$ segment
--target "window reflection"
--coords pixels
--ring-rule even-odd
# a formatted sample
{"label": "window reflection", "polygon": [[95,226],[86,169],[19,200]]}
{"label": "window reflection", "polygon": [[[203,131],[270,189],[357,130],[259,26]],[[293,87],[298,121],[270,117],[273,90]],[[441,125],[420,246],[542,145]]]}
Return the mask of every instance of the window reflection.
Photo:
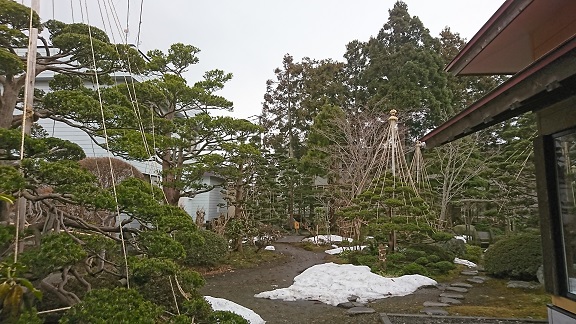
{"label": "window reflection", "polygon": [[576,206],[575,202],[576,180],[575,176],[576,172],[576,133],[572,133],[565,135],[555,138],[556,160],[558,179],[558,186],[560,209],[562,225],[562,242],[564,246],[564,255],[566,267],[567,289],[569,293],[576,294]]}

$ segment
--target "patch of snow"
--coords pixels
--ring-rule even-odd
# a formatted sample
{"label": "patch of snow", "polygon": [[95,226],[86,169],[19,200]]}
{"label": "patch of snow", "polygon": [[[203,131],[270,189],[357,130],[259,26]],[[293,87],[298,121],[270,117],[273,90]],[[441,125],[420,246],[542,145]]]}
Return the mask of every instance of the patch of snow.
{"label": "patch of snow", "polygon": [[326,250],[325,253],[333,255],[342,253],[344,251],[360,251],[367,247],[365,246],[356,246],[346,247],[342,247],[332,246],[335,248],[328,250]]}
{"label": "patch of snow", "polygon": [[275,251],[275,247],[270,245],[268,246],[267,246],[263,249],[270,251]]}
{"label": "patch of snow", "polygon": [[456,264],[461,264],[470,267],[470,268],[478,266],[476,264],[470,261],[464,259],[456,258],[454,260],[455,265]]}
{"label": "patch of snow", "polygon": [[468,236],[460,235],[456,236],[453,237],[458,240],[462,240],[465,243],[467,243]]}
{"label": "patch of snow", "polygon": [[266,323],[259,315],[250,309],[225,299],[208,296],[203,296],[211,305],[214,310],[226,311],[230,311],[239,315],[250,322],[250,324],[262,324]]}
{"label": "patch of snow", "polygon": [[279,299],[287,301],[304,300],[315,300],[335,306],[340,303],[347,302],[350,296],[358,296],[358,301],[363,302],[395,296],[404,296],[412,293],[421,287],[438,284],[435,280],[421,275],[407,275],[396,278],[386,278],[371,272],[369,267],[344,264],[327,263],[310,267],[294,278],[294,282],[290,287],[259,293],[254,296],[260,298]]}
{"label": "patch of snow", "polygon": [[341,242],[345,240],[352,243],[353,239],[351,238],[345,238],[341,236],[337,235],[318,235],[313,237],[305,238],[301,241],[305,242],[308,241],[308,242],[319,243],[324,243]]}

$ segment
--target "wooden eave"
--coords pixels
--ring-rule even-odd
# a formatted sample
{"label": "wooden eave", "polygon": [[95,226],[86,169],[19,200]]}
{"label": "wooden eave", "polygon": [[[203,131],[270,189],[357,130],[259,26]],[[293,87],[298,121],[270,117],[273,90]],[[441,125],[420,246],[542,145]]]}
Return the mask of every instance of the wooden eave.
{"label": "wooden eave", "polygon": [[572,96],[576,95],[576,37],[573,36],[560,46],[544,55],[485,96],[451,119],[421,138],[420,141],[425,142],[427,147],[435,147],[462,137],[530,111],[536,111]]}

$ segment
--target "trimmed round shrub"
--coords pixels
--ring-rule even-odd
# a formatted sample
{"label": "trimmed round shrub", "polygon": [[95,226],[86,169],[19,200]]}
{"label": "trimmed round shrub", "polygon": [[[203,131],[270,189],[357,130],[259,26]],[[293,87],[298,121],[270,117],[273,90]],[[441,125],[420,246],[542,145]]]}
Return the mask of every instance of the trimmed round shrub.
{"label": "trimmed round shrub", "polygon": [[424,251],[419,250],[421,249],[411,248],[407,248],[403,253],[406,257],[407,260],[409,260],[413,261],[421,257],[426,257],[427,255],[428,254]]}
{"label": "trimmed round shrub", "polygon": [[427,269],[423,266],[419,264],[415,263],[409,263],[402,268],[401,273],[404,275],[418,274],[426,276],[428,275],[428,273]]}
{"label": "trimmed round shrub", "polygon": [[400,253],[391,253],[393,254],[389,254],[386,256],[387,262],[391,262],[394,263],[403,261],[407,258],[406,257],[404,254]]}
{"label": "trimmed round shrub", "polygon": [[425,265],[429,263],[430,262],[428,258],[424,257],[419,257],[421,258],[416,259],[414,262],[421,265]]}
{"label": "trimmed round shrub", "polygon": [[416,250],[422,255],[418,255],[427,257],[431,255],[435,255],[439,257],[441,261],[448,261],[452,262],[454,259],[454,254],[447,250],[442,246],[435,244],[417,244],[409,246],[410,248]]}
{"label": "trimmed round shrub", "polygon": [[465,256],[466,250],[466,245],[464,241],[457,239],[453,238],[446,241],[440,242],[435,243],[435,245],[442,247],[443,249],[454,256],[461,257]]}
{"label": "trimmed round shrub", "polygon": [[464,259],[477,263],[481,260],[482,256],[483,250],[480,246],[470,245],[466,244],[466,254],[464,255]]}
{"label": "trimmed round shrub", "polygon": [[226,256],[228,252],[228,243],[224,237],[208,230],[199,230],[194,232],[184,234],[188,237],[184,237],[182,244],[186,250],[186,258],[185,260],[188,265],[211,266],[216,265],[221,262]]}
{"label": "trimmed round shrub", "polygon": [[237,314],[229,311],[214,311],[210,317],[210,319],[209,317],[210,323],[229,324],[249,324],[249,321]]}
{"label": "trimmed round shrub", "polygon": [[435,263],[440,261],[440,257],[434,254],[430,255],[426,258],[430,261],[429,262]]}
{"label": "trimmed round shrub", "polygon": [[538,234],[530,233],[518,234],[504,238],[489,247],[484,256],[484,263],[487,273],[496,277],[504,277],[521,280],[537,280],[536,274],[538,268],[542,263],[542,256],[541,239]]}
{"label": "trimmed round shrub", "polygon": [[439,273],[444,274],[451,270],[456,268],[456,266],[453,262],[445,261],[439,261],[441,262],[437,262],[432,265],[435,269],[437,269]]}
{"label": "trimmed round shrub", "polygon": [[447,241],[453,238],[454,236],[454,234],[446,232],[438,231],[440,232],[436,232],[431,235],[431,238],[436,241],[443,241],[441,242]]}

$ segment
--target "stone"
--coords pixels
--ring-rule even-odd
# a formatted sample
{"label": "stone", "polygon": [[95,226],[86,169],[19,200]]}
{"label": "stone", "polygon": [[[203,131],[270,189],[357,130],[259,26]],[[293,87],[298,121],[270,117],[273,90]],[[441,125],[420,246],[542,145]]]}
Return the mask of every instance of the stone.
{"label": "stone", "polygon": [[345,303],[340,303],[336,306],[339,307],[349,309],[355,307],[352,303],[353,302],[343,302]]}
{"label": "stone", "polygon": [[455,287],[467,288],[471,288],[474,286],[472,285],[467,283],[457,282],[455,283],[450,284],[450,286]]}
{"label": "stone", "polygon": [[355,295],[352,295],[347,298],[349,300],[347,301],[353,302],[357,301],[357,300],[359,297]]}
{"label": "stone", "polygon": [[464,299],[464,295],[456,293],[445,292],[445,293],[440,294],[440,297],[443,297],[457,299]]}
{"label": "stone", "polygon": [[545,281],[544,276],[544,269],[543,265],[540,265],[538,269],[536,274],[538,281],[541,285],[544,285]]}
{"label": "stone", "polygon": [[476,279],[477,279],[485,281],[489,279],[488,277],[480,276],[474,276],[471,278]]}
{"label": "stone", "polygon": [[478,275],[478,271],[476,270],[465,270],[461,272],[462,275],[473,276],[474,276]]}
{"label": "stone", "polygon": [[470,278],[468,279],[465,280],[472,283],[480,284],[484,283],[484,280],[472,278]]}
{"label": "stone", "polygon": [[445,307],[450,306],[449,304],[440,302],[429,301],[425,301],[423,304],[424,307]]}
{"label": "stone", "polygon": [[366,305],[365,303],[355,302],[350,302],[352,303],[354,307],[365,307]]}
{"label": "stone", "polygon": [[469,291],[468,290],[467,288],[457,287],[448,287],[444,290],[451,291],[453,291],[461,293],[465,293]]}
{"label": "stone", "polygon": [[430,308],[428,307],[423,309],[419,312],[429,315],[444,315],[442,316],[448,315],[448,312],[442,309],[436,308]]}
{"label": "stone", "polygon": [[507,287],[510,288],[514,288],[531,289],[535,289],[541,286],[539,283],[522,281],[510,281],[507,283]]}
{"label": "stone", "polygon": [[440,297],[439,300],[440,303],[444,303],[452,305],[456,305],[461,304],[461,301],[457,299],[445,297]]}
{"label": "stone", "polygon": [[346,312],[347,315],[351,315],[368,314],[375,313],[376,311],[374,309],[366,307],[355,307],[348,309]]}

